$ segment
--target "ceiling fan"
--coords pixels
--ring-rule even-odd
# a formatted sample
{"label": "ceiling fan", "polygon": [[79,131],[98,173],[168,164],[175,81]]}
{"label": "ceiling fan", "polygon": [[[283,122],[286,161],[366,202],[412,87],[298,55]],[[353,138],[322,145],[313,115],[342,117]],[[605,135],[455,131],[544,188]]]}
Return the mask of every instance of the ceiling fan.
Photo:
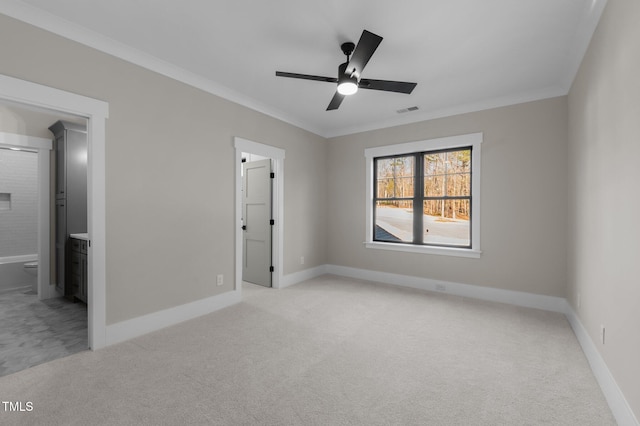
{"label": "ceiling fan", "polygon": [[383,39],[379,36],[364,29],[357,45],[351,42],[342,43],[341,48],[348,60],[340,65],[337,78],[276,71],[276,76],[337,83],[337,90],[328,106],[326,111],[338,109],[345,97],[356,93],[359,88],[410,94],[418,83],[368,79],[361,78],[362,71]]}

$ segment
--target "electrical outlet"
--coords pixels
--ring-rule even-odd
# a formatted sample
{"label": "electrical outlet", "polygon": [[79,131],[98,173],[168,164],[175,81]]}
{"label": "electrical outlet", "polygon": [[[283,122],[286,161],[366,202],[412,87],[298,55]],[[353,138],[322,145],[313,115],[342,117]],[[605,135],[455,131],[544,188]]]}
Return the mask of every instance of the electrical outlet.
{"label": "electrical outlet", "polygon": [[217,277],[217,285],[219,286],[223,285],[224,279],[223,274],[218,274]]}
{"label": "electrical outlet", "polygon": [[435,288],[437,291],[446,292],[446,285],[444,284],[437,284],[436,283]]}
{"label": "electrical outlet", "polygon": [[605,343],[605,327],[604,325],[600,325],[600,327],[601,341],[604,346]]}
{"label": "electrical outlet", "polygon": [[303,265],[305,264],[305,260],[304,256],[301,256],[300,259],[300,264]]}

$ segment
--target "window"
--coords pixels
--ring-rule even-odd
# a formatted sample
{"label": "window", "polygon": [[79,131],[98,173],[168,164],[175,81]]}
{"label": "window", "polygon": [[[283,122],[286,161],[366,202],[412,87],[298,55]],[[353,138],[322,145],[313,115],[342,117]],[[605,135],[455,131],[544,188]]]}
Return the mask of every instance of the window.
{"label": "window", "polygon": [[368,149],[364,151],[367,159],[367,185],[370,190],[367,202],[367,232],[366,247],[372,248],[474,257],[479,257],[479,201],[480,149],[483,134],[472,134]]}
{"label": "window", "polygon": [[420,245],[433,245],[471,248],[471,170],[472,146],[448,150],[432,151],[389,157],[374,158],[374,241],[399,242]]}

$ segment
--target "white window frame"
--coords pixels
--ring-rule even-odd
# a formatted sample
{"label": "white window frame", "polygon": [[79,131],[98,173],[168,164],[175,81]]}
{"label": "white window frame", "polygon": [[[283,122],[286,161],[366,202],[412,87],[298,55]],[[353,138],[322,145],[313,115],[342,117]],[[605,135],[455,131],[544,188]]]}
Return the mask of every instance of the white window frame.
{"label": "white window frame", "polygon": [[[480,241],[480,187],[481,165],[481,146],[483,139],[483,133],[468,134],[390,145],[365,149],[366,169],[366,229],[365,248],[418,253],[477,258],[481,256]],[[467,147],[472,146],[471,209],[471,248],[448,247],[384,242],[373,240],[373,186],[374,178],[373,173],[374,169],[373,164],[375,158],[379,157],[400,155],[418,152]]]}

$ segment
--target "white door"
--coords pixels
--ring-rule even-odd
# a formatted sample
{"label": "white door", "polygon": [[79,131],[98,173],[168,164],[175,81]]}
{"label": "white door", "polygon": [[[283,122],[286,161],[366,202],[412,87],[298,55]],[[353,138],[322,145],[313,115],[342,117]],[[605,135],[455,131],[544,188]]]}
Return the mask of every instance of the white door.
{"label": "white door", "polygon": [[271,288],[271,240],[272,236],[271,219],[271,159],[244,163],[243,168],[243,280]]}

